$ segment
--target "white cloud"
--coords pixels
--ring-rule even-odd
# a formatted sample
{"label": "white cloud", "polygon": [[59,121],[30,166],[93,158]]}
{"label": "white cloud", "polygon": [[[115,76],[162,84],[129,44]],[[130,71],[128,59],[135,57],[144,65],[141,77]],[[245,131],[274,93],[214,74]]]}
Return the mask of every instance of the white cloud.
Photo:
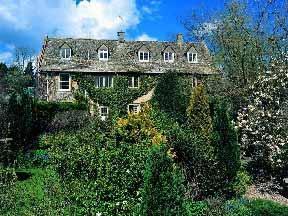
{"label": "white cloud", "polygon": [[153,37],[152,37],[148,35],[145,33],[143,33],[143,34],[139,36],[134,40],[139,41],[155,41],[158,39]]}
{"label": "white cloud", "polygon": [[8,52],[0,52],[0,63],[10,63],[13,55],[12,52],[6,51]]}
{"label": "white cloud", "polygon": [[[98,0],[82,1],[76,6],[75,1],[71,0],[1,0],[0,11],[0,25],[15,31],[31,31],[42,36],[45,34],[51,34],[59,36],[83,37],[108,38],[114,37],[120,29],[124,30],[136,26],[139,22],[139,15],[136,6],[136,0],[109,0],[111,1]],[[122,20],[116,17],[120,16],[124,19]]]}

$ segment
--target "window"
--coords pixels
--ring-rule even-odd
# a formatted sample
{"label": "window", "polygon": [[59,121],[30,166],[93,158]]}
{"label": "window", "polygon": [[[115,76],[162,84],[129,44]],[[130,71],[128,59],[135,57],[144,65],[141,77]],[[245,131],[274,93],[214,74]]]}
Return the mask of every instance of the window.
{"label": "window", "polygon": [[100,48],[98,54],[99,60],[104,61],[108,61],[108,49],[104,47],[105,48]]}
{"label": "window", "polygon": [[138,55],[139,57],[139,61],[142,62],[149,62],[149,52],[147,51],[139,51]]}
{"label": "window", "polygon": [[187,56],[189,64],[190,63],[197,63],[198,61],[197,57],[197,53],[189,53],[188,51]]}
{"label": "window", "polygon": [[97,76],[96,79],[96,86],[97,88],[101,88],[105,87],[108,88],[113,87],[113,77],[111,76]]}
{"label": "window", "polygon": [[60,73],[59,76],[59,90],[62,91],[70,91],[71,89],[71,79],[70,74],[64,73]]}
{"label": "window", "polygon": [[108,118],[109,110],[108,106],[99,106],[99,115],[101,120],[104,121]]}
{"label": "window", "polygon": [[129,76],[128,79],[128,87],[131,88],[139,88],[139,80],[140,80],[138,76]]}
{"label": "window", "polygon": [[128,107],[128,112],[131,113],[139,113],[140,111],[140,104],[129,104]]}
{"label": "window", "polygon": [[167,62],[174,62],[174,53],[170,52],[165,52],[164,55],[164,61]]}
{"label": "window", "polygon": [[70,59],[71,57],[71,53],[72,53],[70,48],[61,48],[60,53],[61,58],[64,59]]}

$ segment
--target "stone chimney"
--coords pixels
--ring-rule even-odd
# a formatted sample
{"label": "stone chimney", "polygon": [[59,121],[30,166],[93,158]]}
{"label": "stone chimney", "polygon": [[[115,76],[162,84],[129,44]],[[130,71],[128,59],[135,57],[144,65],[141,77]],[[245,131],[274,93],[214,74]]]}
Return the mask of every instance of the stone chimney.
{"label": "stone chimney", "polygon": [[176,42],[179,47],[181,47],[182,46],[184,41],[183,38],[183,34],[182,33],[178,33],[177,35]]}
{"label": "stone chimney", "polygon": [[122,43],[125,42],[125,32],[121,31],[119,32],[117,32],[118,37],[118,41]]}

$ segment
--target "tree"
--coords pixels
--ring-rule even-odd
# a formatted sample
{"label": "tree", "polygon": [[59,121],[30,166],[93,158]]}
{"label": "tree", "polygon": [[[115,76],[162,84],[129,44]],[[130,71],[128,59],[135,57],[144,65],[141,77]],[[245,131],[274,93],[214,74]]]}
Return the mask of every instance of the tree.
{"label": "tree", "polygon": [[24,71],[24,74],[30,77],[31,77],[31,81],[29,85],[32,86],[34,86],[34,81],[35,83],[34,76],[34,69],[33,65],[31,61],[29,61]]}
{"label": "tree", "polygon": [[15,50],[15,62],[16,66],[22,70],[23,72],[25,69],[25,65],[29,64],[28,63],[28,62],[32,62],[33,57],[34,53],[34,50],[30,48],[26,47],[17,47]]}
{"label": "tree", "polygon": [[187,109],[188,123],[191,129],[192,129],[196,132],[198,132],[207,137],[210,137],[211,132],[212,128],[212,122],[208,100],[208,98],[206,94],[205,93],[204,86],[202,85],[197,85],[193,90],[190,100],[189,106]]}
{"label": "tree", "polygon": [[231,119],[228,113],[227,106],[226,102],[217,101],[214,107],[213,123],[212,142],[217,160],[218,162],[218,166],[224,178],[223,187],[224,188],[226,187],[234,181],[240,168],[240,147],[238,143],[238,139],[237,134]]}
{"label": "tree", "polygon": [[171,152],[167,152],[167,148],[164,146],[159,146],[153,145],[151,151],[150,155],[147,161],[144,176],[144,185],[142,194],[141,213],[140,215],[146,216],[155,215],[184,215],[183,209],[185,188],[184,185],[184,178],[182,173],[178,166],[173,162],[173,155]]}
{"label": "tree", "polygon": [[251,94],[248,106],[243,108],[239,113],[238,118],[238,126],[241,131],[241,147],[243,148],[245,156],[250,157],[252,161],[254,174],[259,174],[269,178],[274,175],[275,169],[281,167],[283,168],[287,162],[287,158],[281,157],[286,154],[288,142],[287,136],[288,126],[288,118],[287,114],[288,106],[287,92],[288,94],[287,62],[287,58],[285,59],[278,59],[271,65],[270,72],[263,75],[252,85],[250,90]]}
{"label": "tree", "polygon": [[5,63],[0,63],[0,79],[6,75],[8,71],[8,68]]}
{"label": "tree", "polygon": [[191,88],[188,87],[193,85],[189,84],[189,80],[185,77],[181,77],[181,75],[174,71],[169,71],[161,76],[160,80],[159,80],[155,89],[153,100],[155,104],[159,107],[159,109],[167,113],[171,116],[181,121],[185,120],[185,115],[186,109],[188,105]]}

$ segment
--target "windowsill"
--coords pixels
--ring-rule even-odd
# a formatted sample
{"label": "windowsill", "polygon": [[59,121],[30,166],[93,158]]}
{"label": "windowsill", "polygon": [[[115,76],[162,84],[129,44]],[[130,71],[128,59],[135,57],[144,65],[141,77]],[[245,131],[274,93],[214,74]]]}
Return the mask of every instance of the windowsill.
{"label": "windowsill", "polygon": [[107,62],[109,59],[99,59],[99,61],[103,61]]}
{"label": "windowsill", "polygon": [[148,60],[139,60],[139,62],[144,63],[151,62]]}
{"label": "windowsill", "polygon": [[58,89],[58,92],[71,92],[71,89]]}
{"label": "windowsill", "polygon": [[139,87],[130,87],[128,86],[129,89],[139,89]]}

